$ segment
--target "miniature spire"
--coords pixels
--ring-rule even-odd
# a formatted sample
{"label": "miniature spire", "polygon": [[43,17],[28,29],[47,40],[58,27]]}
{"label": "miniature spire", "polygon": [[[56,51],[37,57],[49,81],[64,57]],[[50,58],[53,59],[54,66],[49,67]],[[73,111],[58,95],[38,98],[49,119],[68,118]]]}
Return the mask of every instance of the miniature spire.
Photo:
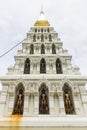
{"label": "miniature spire", "polygon": [[40,15],[38,21],[46,20],[45,15],[43,9],[43,4],[41,7]]}
{"label": "miniature spire", "polygon": [[34,26],[50,26],[49,22],[46,20],[45,15],[43,10],[43,6],[41,6],[40,15],[38,19],[35,23]]}
{"label": "miniature spire", "polygon": [[41,9],[40,13],[44,13],[43,9],[43,5],[41,5]]}

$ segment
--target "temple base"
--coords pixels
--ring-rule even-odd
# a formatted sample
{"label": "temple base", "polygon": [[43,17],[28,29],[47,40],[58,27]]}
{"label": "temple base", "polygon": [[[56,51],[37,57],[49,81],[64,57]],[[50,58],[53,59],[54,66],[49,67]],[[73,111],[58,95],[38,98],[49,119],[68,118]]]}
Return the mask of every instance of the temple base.
{"label": "temple base", "polygon": [[5,118],[0,118],[0,129],[3,130],[87,130],[87,118],[81,117],[49,117],[45,116],[33,117],[27,117],[11,116],[13,117]]}

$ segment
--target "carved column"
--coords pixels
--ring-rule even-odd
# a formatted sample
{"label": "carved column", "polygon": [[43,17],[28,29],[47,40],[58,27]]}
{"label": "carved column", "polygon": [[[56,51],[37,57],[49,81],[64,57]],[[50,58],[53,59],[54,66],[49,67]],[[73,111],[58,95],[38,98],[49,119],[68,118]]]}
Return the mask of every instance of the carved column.
{"label": "carved column", "polygon": [[33,64],[33,70],[36,75],[37,69],[37,63],[35,61]]}
{"label": "carved column", "polygon": [[49,111],[50,115],[54,115],[54,95],[55,94],[51,93],[49,95]]}
{"label": "carved column", "polygon": [[87,91],[81,93],[82,101],[82,107],[83,105],[85,115],[87,116],[87,92],[86,94]]}
{"label": "carved column", "polygon": [[48,75],[49,71],[49,63],[47,61],[46,66],[46,72]]}
{"label": "carved column", "polygon": [[25,94],[24,101],[24,106],[23,115],[26,116],[29,114],[29,94]]}
{"label": "carved column", "polygon": [[58,93],[59,97],[59,107],[60,105],[59,111],[60,115],[65,115],[65,111],[64,102],[63,96],[63,92],[60,92]]}
{"label": "carved column", "polygon": [[38,47],[38,54],[41,54],[41,48],[39,44]]}
{"label": "carved column", "polygon": [[34,54],[36,54],[36,45],[34,45]]}
{"label": "carved column", "polygon": [[38,93],[34,93],[34,114],[37,115],[38,115],[39,111],[39,97]]}
{"label": "carved column", "polygon": [[0,116],[1,118],[4,114],[6,117],[6,115],[8,111],[8,110],[7,107],[8,109],[8,105],[9,99],[8,101],[9,94],[7,93],[8,89],[8,86],[3,86],[2,91],[0,97]]}
{"label": "carved column", "polygon": [[31,92],[29,98],[29,105],[30,103],[29,108],[29,115],[33,115],[34,113],[34,94],[35,93]]}
{"label": "carved column", "polygon": [[58,116],[59,114],[59,97],[57,93],[55,91],[54,96],[54,110],[55,116]]}
{"label": "carved column", "polygon": [[50,45],[50,54],[52,54],[52,47]]}
{"label": "carved column", "polygon": [[34,73],[33,72],[33,62],[31,60],[30,69],[30,74]]}
{"label": "carved column", "polygon": [[37,74],[41,73],[40,72],[40,63],[37,63]]}
{"label": "carved column", "polygon": [[56,66],[54,61],[53,66],[53,73],[56,73]]}
{"label": "carved column", "polygon": [[53,65],[50,61],[49,68],[51,75],[53,72]]}

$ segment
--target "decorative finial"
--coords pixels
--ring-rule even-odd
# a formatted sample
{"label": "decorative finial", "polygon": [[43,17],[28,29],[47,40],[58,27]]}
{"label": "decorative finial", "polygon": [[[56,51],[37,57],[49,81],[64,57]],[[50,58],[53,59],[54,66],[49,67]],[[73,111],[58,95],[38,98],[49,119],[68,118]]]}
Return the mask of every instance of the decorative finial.
{"label": "decorative finial", "polygon": [[41,4],[41,9],[40,14],[44,14],[43,8],[43,4]]}
{"label": "decorative finial", "polygon": [[41,10],[43,10],[43,4],[41,4]]}
{"label": "decorative finial", "polygon": [[43,9],[43,5],[41,5],[40,14],[39,18],[38,19],[34,25],[35,26],[48,26],[46,27],[50,26],[49,22],[46,20],[45,15]]}

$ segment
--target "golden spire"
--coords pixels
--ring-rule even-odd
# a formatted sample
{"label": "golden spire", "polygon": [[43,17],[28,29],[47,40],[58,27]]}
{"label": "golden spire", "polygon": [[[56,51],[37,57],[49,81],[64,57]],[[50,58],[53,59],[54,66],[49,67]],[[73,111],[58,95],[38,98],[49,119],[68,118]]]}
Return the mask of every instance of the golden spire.
{"label": "golden spire", "polygon": [[43,7],[41,7],[40,15],[37,21],[35,22],[34,26],[50,26],[49,22],[46,20],[45,15],[43,9]]}

